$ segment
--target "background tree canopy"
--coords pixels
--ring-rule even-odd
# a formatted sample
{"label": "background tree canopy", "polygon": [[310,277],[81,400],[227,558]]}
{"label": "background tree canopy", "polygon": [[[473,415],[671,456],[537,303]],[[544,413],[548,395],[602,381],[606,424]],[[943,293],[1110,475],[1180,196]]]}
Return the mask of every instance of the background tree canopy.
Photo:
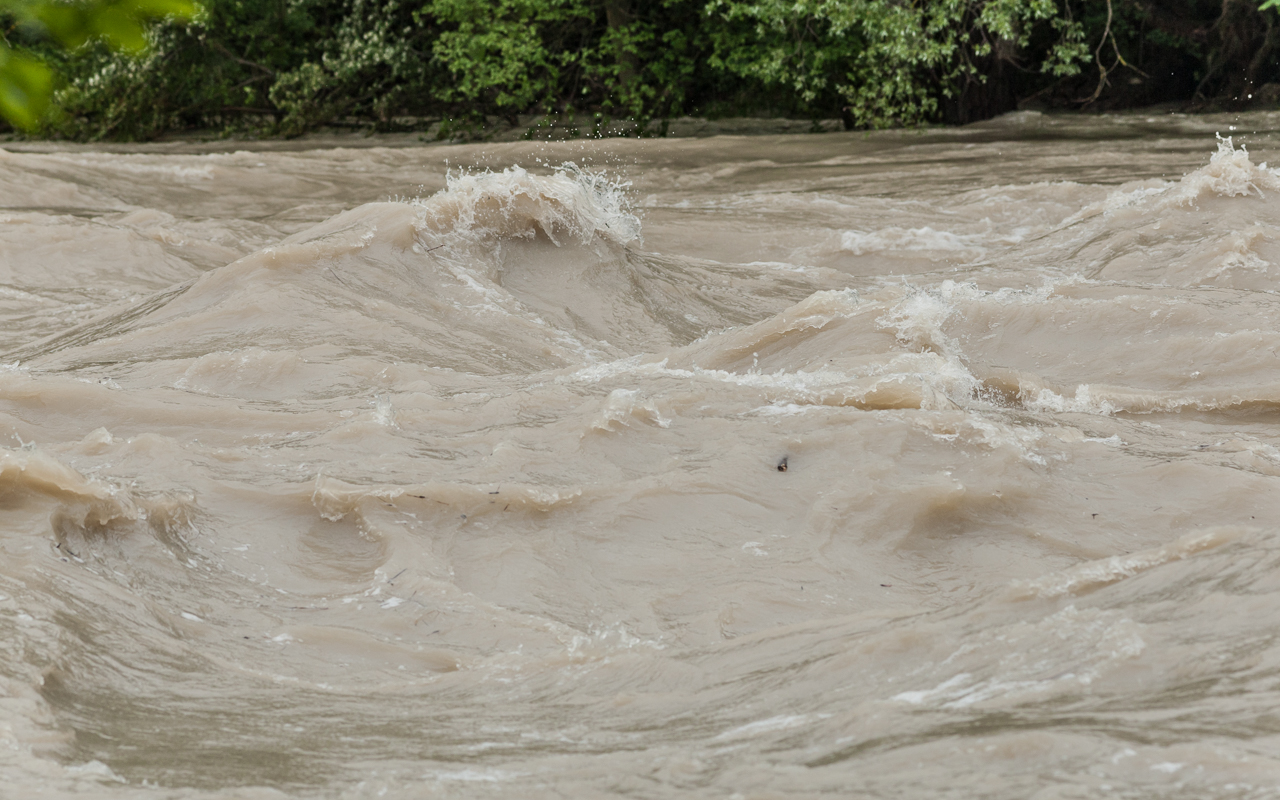
{"label": "background tree canopy", "polygon": [[102,43],[118,52],[136,54],[145,51],[148,43],[145,22],[156,18],[191,19],[198,7],[189,0],[98,0],[76,3],[41,0],[0,0],[0,21],[4,35],[0,40],[0,116],[25,128],[35,128],[46,112],[54,82],[52,71],[27,44],[51,42],[71,50],[81,50],[91,41]]}
{"label": "background tree canopy", "polygon": [[569,114],[589,121],[630,120],[639,130],[652,120],[687,114],[749,114],[842,119],[851,129],[975,120],[1031,103],[1052,107],[1101,109],[1170,102],[1231,107],[1280,96],[1280,0],[790,0],[205,0],[199,8],[187,0],[0,0],[0,114],[15,125],[55,137],[141,139],[192,127],[290,136],[325,124],[370,125],[382,129],[447,119],[454,128],[522,115]]}

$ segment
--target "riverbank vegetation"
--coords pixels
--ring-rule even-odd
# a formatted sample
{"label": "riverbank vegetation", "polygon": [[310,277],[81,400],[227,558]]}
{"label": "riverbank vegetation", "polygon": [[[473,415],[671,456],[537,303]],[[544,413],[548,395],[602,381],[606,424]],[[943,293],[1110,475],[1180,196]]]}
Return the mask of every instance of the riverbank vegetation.
{"label": "riverbank vegetation", "polygon": [[[1102,111],[1164,102],[1190,108],[1235,108],[1280,100],[1280,0],[760,0],[205,0],[192,15],[175,0],[99,0],[81,5],[43,2],[45,8],[112,8],[129,20],[165,17],[146,31],[146,48],[88,26],[68,38],[37,14],[18,11],[43,5],[39,0],[0,0],[0,112],[22,69],[49,64],[53,104],[36,118],[5,115],[45,136],[79,139],[145,139],[192,128],[253,135],[296,135],[321,126],[362,126],[382,130],[422,128],[447,137],[532,115],[577,120],[583,136],[604,130],[661,133],[661,120],[679,116],[766,115],[841,120],[848,129],[971,122],[1023,106]],[[40,85],[23,89],[40,98]]]}

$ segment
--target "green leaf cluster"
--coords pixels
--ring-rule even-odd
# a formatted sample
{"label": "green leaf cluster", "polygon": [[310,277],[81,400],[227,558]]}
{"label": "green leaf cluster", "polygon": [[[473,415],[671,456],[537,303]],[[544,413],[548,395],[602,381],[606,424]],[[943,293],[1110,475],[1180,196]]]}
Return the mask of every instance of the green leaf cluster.
{"label": "green leaf cluster", "polygon": [[[1189,63],[1208,63],[1206,9],[1220,0],[1173,0],[1163,11],[1145,0],[204,0],[198,12],[190,0],[0,0],[0,16],[9,26],[0,46],[0,113],[20,126],[76,138],[150,138],[169,130],[196,127],[292,136],[325,124],[368,124],[389,129],[399,118],[449,120],[456,126],[527,115],[585,115],[597,130],[605,120],[630,120],[641,131],[649,121],[685,114],[781,114],[819,119],[842,117],[848,127],[872,128],[974,118],[955,111],[994,95],[978,116],[1009,108],[1010,99],[1062,84],[1085,96],[1115,68],[1156,50]],[[1194,24],[1166,24],[1169,16],[1195,17]],[[1260,0],[1259,8],[1280,8],[1280,0]],[[47,114],[50,97],[61,111]]]}
{"label": "green leaf cluster", "polygon": [[[47,39],[66,49],[78,49],[92,41],[101,42],[116,52],[136,54],[143,51],[148,45],[146,23],[151,20],[166,18],[191,18],[199,9],[192,0],[80,0],[76,2],[59,2],[55,0],[0,0],[0,20],[5,20],[10,31],[21,29],[22,39],[31,40]],[[0,40],[0,115],[19,127],[31,129],[37,126],[47,111],[54,86],[54,76],[50,67],[40,58],[11,41],[15,37],[10,33]]]}

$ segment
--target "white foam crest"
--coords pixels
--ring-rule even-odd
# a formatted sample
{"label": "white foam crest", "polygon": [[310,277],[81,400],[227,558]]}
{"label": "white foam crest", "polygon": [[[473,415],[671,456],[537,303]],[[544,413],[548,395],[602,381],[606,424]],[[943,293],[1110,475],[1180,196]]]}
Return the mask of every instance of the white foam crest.
{"label": "white foam crest", "polygon": [[506,782],[522,777],[524,773],[514,772],[494,768],[479,769],[467,768],[458,770],[437,770],[427,772],[424,777],[440,782],[483,783],[493,783]]}
{"label": "white foam crest", "polygon": [[1151,569],[1236,540],[1246,529],[1225,527],[1194,532],[1164,546],[1090,562],[1036,579],[1015,581],[1010,588],[1015,599],[1042,598],[1053,598],[1098,588],[1133,576]]}
{"label": "white foam crest", "polygon": [[520,167],[507,168],[500,172],[450,173],[445,189],[428,198],[413,201],[423,214],[422,226],[438,234],[465,232],[482,237],[509,237],[530,238],[541,232],[557,244],[570,237],[589,245],[597,240],[620,246],[640,239],[640,220],[631,212],[632,204],[628,194],[629,182],[615,180],[600,172],[585,170],[567,162],[549,175],[534,175]]}
{"label": "white foam crest", "polygon": [[803,726],[814,721],[829,718],[832,714],[803,714],[801,715],[780,715],[745,724],[725,731],[716,736],[711,740],[717,742],[749,737],[789,730]]}
{"label": "white foam crest", "polygon": [[1175,184],[1165,181],[1155,180],[1143,182],[1135,188],[1122,188],[1111,192],[1102,200],[1088,204],[1076,213],[1066,218],[1062,224],[1063,229],[1080,221],[1100,215],[1109,215],[1121,209],[1132,206],[1148,198],[1163,195]]}
{"label": "white foam crest", "polygon": [[573,663],[583,663],[597,661],[628,651],[639,649],[654,651],[666,649],[666,644],[660,639],[645,638],[634,634],[620,621],[609,624],[591,627],[585,632],[575,632],[566,640],[562,639],[566,649],[566,654]]}
{"label": "white foam crest", "polygon": [[1078,413],[1110,415],[1120,409],[1107,399],[1094,396],[1092,386],[1083,384],[1076,387],[1075,396],[1067,397],[1046,388],[1039,389],[1034,396],[1023,398],[1023,405],[1029,410],[1043,412],[1068,413]]}
{"label": "white foam crest", "polygon": [[[906,691],[894,695],[890,700],[911,705],[960,709],[981,706],[989,701],[1020,702],[1057,693],[1079,691],[1121,664],[1140,658],[1146,649],[1141,625],[1115,612],[1069,607],[1035,622],[1020,622],[970,634],[962,645],[939,665],[962,670],[931,688]],[[1062,663],[1071,663],[1073,668],[1064,672]]]}
{"label": "white foam crest", "polygon": [[959,361],[933,353],[900,353],[859,370],[847,371],[830,368],[790,371],[780,370],[770,373],[753,370],[742,372],[696,367],[686,368],[669,367],[667,358],[657,362],[643,362],[635,358],[595,365],[558,378],[556,382],[597,383],[621,377],[666,377],[713,382],[757,390],[772,404],[863,406],[871,408],[952,408],[972,398],[981,384]]}
{"label": "white foam crest", "polygon": [[1229,276],[1233,273],[1256,273],[1265,275],[1272,265],[1254,252],[1254,248],[1267,239],[1267,232],[1257,226],[1247,231],[1234,231],[1228,235],[1222,243],[1224,251],[1214,266],[1204,274],[1201,280],[1205,282],[1212,282],[1224,276]]}
{"label": "white foam crest", "polygon": [[1167,198],[1161,204],[1165,206],[1189,206],[1208,194],[1225,197],[1252,196],[1265,197],[1268,191],[1280,192],[1280,174],[1268,168],[1265,162],[1259,165],[1252,164],[1245,146],[1235,149],[1232,137],[1223,137],[1218,136],[1218,151],[1211,158],[1209,164],[1184,176]]}
{"label": "white foam crest", "polygon": [[1006,425],[989,420],[977,413],[966,414],[963,424],[951,428],[951,432],[939,431],[936,427],[936,421],[925,418],[915,421],[933,435],[946,440],[956,440],[963,433],[968,434],[964,437],[993,450],[1008,448],[1017,453],[1022,460],[1044,467],[1047,463],[1045,456],[1040,455],[1035,448],[1044,438],[1044,432],[1038,428]]}
{"label": "white foam crest", "polygon": [[386,394],[378,394],[373,401],[374,409],[374,420],[381,426],[394,429],[399,427],[396,421],[395,413],[390,396]]}
{"label": "white foam crest", "polygon": [[1253,406],[1274,407],[1280,394],[1280,385],[1273,384],[1244,387],[1230,387],[1198,393],[1174,392],[1097,384],[1082,384],[1077,386],[1073,396],[1065,396],[1039,384],[1028,386],[1024,384],[1018,395],[1023,407],[1031,411],[1109,415],[1119,412],[1141,413],[1160,412],[1174,412],[1186,409],[1213,410]]}
{"label": "white foam crest", "polygon": [[846,231],[841,234],[841,249],[856,255],[892,251],[934,252],[946,255],[969,252],[979,255],[985,251],[982,244],[988,238],[980,234],[960,234],[925,226],[918,228],[891,227],[868,232]]}
{"label": "white foam crest", "polygon": [[637,390],[627,389],[614,389],[605,400],[604,405],[599,415],[591,425],[592,429],[604,431],[617,430],[618,426],[627,427],[633,419],[662,428],[670,427],[671,420],[663,416],[655,403],[651,400],[641,400]]}
{"label": "white foam crest", "polygon": [[968,283],[957,283],[951,280],[946,280],[936,287],[922,288],[908,285],[908,294],[876,321],[881,328],[893,330],[900,342],[913,348],[938,350],[944,354],[955,357],[959,356],[959,344],[944,332],[943,326],[957,309],[956,302],[962,300],[972,301],[991,295]]}
{"label": "white foam crest", "polygon": [[1252,164],[1245,145],[1235,148],[1232,137],[1218,137],[1218,149],[1211,157],[1208,164],[1187,174],[1177,182],[1150,180],[1128,185],[1109,193],[1103,200],[1089,204],[1063,221],[1063,227],[1100,215],[1107,216],[1123,209],[1134,207],[1154,197],[1157,210],[1191,207],[1206,196],[1232,197],[1249,196],[1265,197],[1267,191],[1280,191],[1280,171],[1270,169],[1266,163]]}

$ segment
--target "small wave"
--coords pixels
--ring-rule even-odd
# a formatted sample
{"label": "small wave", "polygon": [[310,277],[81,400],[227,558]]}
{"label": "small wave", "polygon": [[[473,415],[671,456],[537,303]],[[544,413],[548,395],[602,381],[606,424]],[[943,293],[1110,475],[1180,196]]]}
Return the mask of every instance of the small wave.
{"label": "small wave", "polygon": [[641,223],[633,213],[627,182],[613,179],[602,173],[582,169],[568,162],[549,175],[534,175],[519,167],[507,168],[500,172],[450,174],[445,189],[428,198],[414,201],[421,214],[419,229],[437,234],[464,233],[481,238],[532,237],[541,233],[557,244],[568,239],[576,239],[587,245],[599,240],[621,247],[640,239]]}
{"label": "small wave", "polygon": [[1273,234],[1277,220],[1273,198],[1280,189],[1280,172],[1263,163],[1253,163],[1245,146],[1236,147],[1231,138],[1219,138],[1217,150],[1207,163],[1175,182],[1151,179],[1127,183],[1068,217],[1057,230],[1034,242],[1024,254],[1055,269],[1092,278],[1184,286],[1213,285],[1257,291],[1272,291],[1279,277],[1280,246]]}
{"label": "small wave", "polygon": [[667,429],[671,423],[670,418],[664,417],[654,401],[641,399],[637,390],[623,389],[615,389],[605,398],[598,416],[591,425],[591,429],[607,432],[617,430],[618,426],[627,427],[635,420]]}
{"label": "small wave", "polygon": [[416,501],[460,512],[465,516],[507,510],[513,505],[519,510],[547,511],[570,505],[584,496],[584,489],[563,488],[559,489],[519,484],[475,485],[434,481],[410,485],[359,485],[322,475],[317,478],[311,497],[312,503],[322,516],[331,521],[341,520],[349,514],[358,513],[362,504],[370,500],[394,504],[417,505]]}
{"label": "small wave", "polygon": [[1089,204],[1063,222],[1064,227],[1099,215],[1108,216],[1127,208],[1143,208],[1150,200],[1156,212],[1179,208],[1188,208],[1208,197],[1265,197],[1267,191],[1280,191],[1280,172],[1269,168],[1266,163],[1253,164],[1245,145],[1235,148],[1232,137],[1219,137],[1217,150],[1211,156],[1208,164],[1190,172],[1177,181],[1147,180],[1128,184],[1110,193],[1102,200]]}
{"label": "small wave", "polygon": [[986,251],[982,244],[987,238],[979,234],[960,234],[925,226],[919,228],[907,229],[894,227],[868,232],[846,231],[841,234],[841,249],[856,255],[903,250],[932,254],[938,259],[950,258],[960,254],[967,254],[978,258]]}
{"label": "small wave", "polygon": [[1018,380],[1018,398],[1021,405],[1031,411],[1109,415],[1121,412],[1144,413],[1191,411],[1215,411],[1280,408],[1280,385],[1227,388],[1196,392],[1147,390],[1100,384],[1079,384],[1073,394],[1061,393],[1045,386],[1036,377],[1023,373]]}
{"label": "small wave", "polygon": [[1162,207],[1193,205],[1202,198],[1208,196],[1232,197],[1245,196],[1265,197],[1267,191],[1280,192],[1280,175],[1265,164],[1253,165],[1244,144],[1235,149],[1232,137],[1218,137],[1218,150],[1211,157],[1209,164],[1184,176],[1161,203]]}
{"label": "small wave", "polygon": [[38,450],[22,450],[0,449],[0,487],[6,494],[15,490],[36,493],[78,508],[76,516],[80,524],[105,525],[118,520],[137,520],[144,514],[128,494],[108,484],[87,477],[57,459]]}
{"label": "small wave", "polygon": [[1218,547],[1236,540],[1250,529],[1235,527],[1218,527],[1185,535],[1175,541],[1160,547],[1088,562],[1069,569],[1032,580],[1015,581],[1010,588],[1012,599],[1051,598],[1084,593],[1122,580],[1170,562],[1183,559],[1202,551]]}

